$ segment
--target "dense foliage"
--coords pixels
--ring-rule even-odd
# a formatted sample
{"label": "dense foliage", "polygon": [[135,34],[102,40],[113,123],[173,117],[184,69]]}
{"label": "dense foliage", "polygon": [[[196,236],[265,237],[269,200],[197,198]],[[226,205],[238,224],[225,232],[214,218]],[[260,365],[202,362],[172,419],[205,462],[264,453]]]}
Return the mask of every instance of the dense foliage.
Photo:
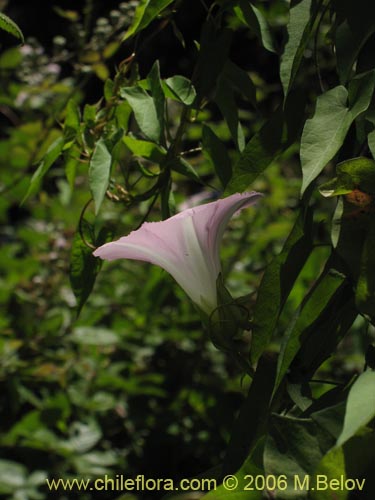
{"label": "dense foliage", "polygon": [[[23,10],[3,1],[6,14],[1,14],[0,91],[0,215],[1,223],[0,296],[2,311],[0,319],[0,496],[15,499],[162,498],[163,492],[49,491],[45,478],[89,478],[119,475],[178,479],[203,475],[221,480],[230,473],[240,482],[233,493],[219,485],[216,491],[169,496],[175,498],[239,499],[282,498],[370,498],[375,488],[374,466],[375,452],[375,284],[374,277],[375,209],[375,24],[371,0],[230,1],[144,0],[102,2],[87,0],[79,6],[60,0],[40,7],[39,18],[48,19],[54,31],[48,39],[48,23],[30,28]],[[164,220],[184,208],[246,190],[258,190],[266,195],[256,207],[234,218],[224,237],[221,253],[225,286],[237,301],[223,306],[229,314],[216,337],[183,292],[163,270],[146,264],[123,260],[103,264],[91,254],[96,247],[140,227],[144,221]],[[295,488],[294,477],[335,478],[366,480],[355,492]],[[239,344],[232,334],[238,311],[246,313],[250,328],[240,335],[241,354],[251,368],[246,374],[238,362]],[[247,475],[286,478],[265,491],[245,489]]]}

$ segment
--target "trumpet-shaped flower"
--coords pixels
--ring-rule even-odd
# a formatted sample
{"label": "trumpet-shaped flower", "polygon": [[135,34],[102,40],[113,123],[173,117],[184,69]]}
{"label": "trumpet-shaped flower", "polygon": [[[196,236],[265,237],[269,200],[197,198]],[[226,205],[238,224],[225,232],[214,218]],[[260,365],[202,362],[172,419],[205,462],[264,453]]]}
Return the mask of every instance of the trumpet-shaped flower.
{"label": "trumpet-shaped flower", "polygon": [[253,204],[260,198],[261,194],[254,192],[241,194],[237,193],[226,198],[185,210],[161,222],[145,222],[139,229],[116,241],[107,243],[95,250],[93,255],[109,261],[122,258],[145,261],[159,266],[168,272],[186,292],[190,297],[206,314],[210,314],[217,306],[217,296],[216,281],[221,270],[219,254],[219,248],[225,227],[234,213]]}

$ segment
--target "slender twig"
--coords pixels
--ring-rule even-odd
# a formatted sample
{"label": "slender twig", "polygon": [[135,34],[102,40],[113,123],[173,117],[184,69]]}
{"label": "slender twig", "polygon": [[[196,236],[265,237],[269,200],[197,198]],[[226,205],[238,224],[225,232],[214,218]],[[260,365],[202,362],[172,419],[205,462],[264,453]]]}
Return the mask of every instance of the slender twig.
{"label": "slender twig", "polygon": [[139,224],[134,230],[138,230],[143,224],[147,219],[150,214],[155,203],[159,195],[159,193],[156,193],[148,208],[146,213]]}
{"label": "slender twig", "polygon": [[330,381],[319,379],[311,379],[310,382],[313,383],[317,383],[331,385],[338,386],[345,385],[343,384],[338,382]]}
{"label": "slender twig", "polygon": [[[315,31],[314,38],[314,62],[319,82],[321,92],[323,93],[325,92],[325,88],[321,74],[318,58],[318,51],[317,49],[319,32],[321,24],[328,9],[330,5],[330,1],[328,1],[326,5],[325,5],[320,17],[318,24]],[[318,9],[320,9],[324,2],[324,0],[321,0],[320,5],[319,3]]]}
{"label": "slender twig", "polygon": [[83,224],[84,216],[86,210],[93,201],[91,197],[86,203],[83,208],[81,212],[79,220],[78,229],[80,236],[84,244],[91,249],[95,250],[96,248],[94,245],[87,241],[86,237],[85,237],[82,225]]}

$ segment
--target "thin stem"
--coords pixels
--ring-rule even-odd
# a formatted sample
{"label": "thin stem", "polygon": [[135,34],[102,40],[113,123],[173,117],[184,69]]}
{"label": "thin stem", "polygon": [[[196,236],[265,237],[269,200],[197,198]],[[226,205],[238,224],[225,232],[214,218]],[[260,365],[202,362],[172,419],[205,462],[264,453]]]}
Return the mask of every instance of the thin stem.
{"label": "thin stem", "polygon": [[310,382],[313,383],[317,383],[331,385],[338,386],[343,385],[342,383],[334,382],[335,381],[330,381],[319,379],[311,379]]}
{"label": "thin stem", "polygon": [[84,215],[86,210],[89,206],[93,200],[91,197],[86,203],[83,208],[81,212],[79,220],[78,229],[80,236],[84,244],[89,248],[95,250],[96,248],[94,245],[87,241],[87,240],[84,234],[82,224],[84,219]]}
{"label": "thin stem", "polygon": [[[325,5],[319,20],[314,36],[314,62],[319,82],[321,92],[323,93],[325,92],[325,88],[321,74],[318,58],[318,52],[317,48],[319,32],[321,24],[328,9],[330,5],[330,1],[327,1],[329,2]],[[322,0],[317,8],[320,9],[323,4],[324,0]]]}

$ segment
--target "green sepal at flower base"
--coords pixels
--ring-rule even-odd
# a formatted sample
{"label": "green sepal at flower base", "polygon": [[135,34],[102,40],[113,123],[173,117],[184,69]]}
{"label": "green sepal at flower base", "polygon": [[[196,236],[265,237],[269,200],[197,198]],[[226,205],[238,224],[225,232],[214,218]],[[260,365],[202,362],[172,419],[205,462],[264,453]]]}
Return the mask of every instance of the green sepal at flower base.
{"label": "green sepal at flower base", "polygon": [[217,298],[218,306],[211,314],[203,320],[205,326],[215,347],[224,352],[229,353],[234,357],[241,368],[251,376],[253,371],[249,361],[248,349],[248,340],[249,334],[247,333],[250,329],[250,315],[248,307],[249,298],[252,294],[235,299],[231,295],[224,284],[221,272],[216,280],[217,290]]}

